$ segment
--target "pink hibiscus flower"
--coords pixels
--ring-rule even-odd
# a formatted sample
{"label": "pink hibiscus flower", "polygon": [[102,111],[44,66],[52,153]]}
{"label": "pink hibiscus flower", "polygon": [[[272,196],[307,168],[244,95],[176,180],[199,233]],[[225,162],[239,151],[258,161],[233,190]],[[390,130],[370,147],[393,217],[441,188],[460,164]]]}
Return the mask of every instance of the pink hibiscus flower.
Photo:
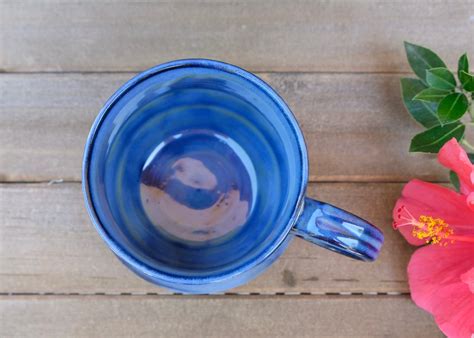
{"label": "pink hibiscus flower", "polygon": [[461,194],[441,186],[413,179],[405,186],[393,212],[394,228],[399,230],[409,243],[416,245],[425,245],[414,253],[408,265],[408,277],[412,300],[420,307],[431,313],[441,330],[449,337],[471,337],[474,333],[474,167],[456,139],[452,139],[443,146],[438,155],[439,162],[457,173],[460,180]]}

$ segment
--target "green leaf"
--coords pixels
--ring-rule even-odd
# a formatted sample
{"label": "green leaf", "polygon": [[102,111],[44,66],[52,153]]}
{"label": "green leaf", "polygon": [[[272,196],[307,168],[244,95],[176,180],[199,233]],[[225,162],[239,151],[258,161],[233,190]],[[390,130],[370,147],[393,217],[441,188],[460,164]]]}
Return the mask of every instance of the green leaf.
{"label": "green leaf", "polygon": [[453,74],[446,68],[433,68],[426,71],[426,80],[428,84],[434,88],[445,90],[453,90],[456,86],[456,81]]}
{"label": "green leaf", "polygon": [[450,181],[451,183],[454,187],[457,192],[460,192],[460,181],[458,176],[454,171],[450,171],[449,175],[450,177]]}
{"label": "green leaf", "polygon": [[448,125],[434,127],[416,135],[412,140],[410,146],[410,152],[420,152],[437,153],[445,143],[449,140],[454,137],[459,141],[460,141],[464,134],[465,129],[465,125],[458,122],[447,124]]}
{"label": "green leaf", "polygon": [[469,73],[469,64],[467,55],[465,52],[460,58],[458,62],[458,77],[461,83],[464,83],[463,79],[464,75],[460,73],[463,71],[467,73]]}
{"label": "green leaf", "polygon": [[419,123],[426,128],[430,128],[440,124],[440,122],[436,112],[436,104],[413,100],[416,94],[427,88],[421,81],[417,79],[407,78],[401,78],[401,85],[402,97],[406,108],[412,117]]}
{"label": "green leaf", "polygon": [[446,68],[446,66],[439,56],[429,49],[424,47],[406,42],[404,42],[406,52],[408,61],[415,74],[423,81],[425,81],[426,71],[430,69],[438,67],[442,67]]}
{"label": "green leaf", "polygon": [[439,118],[442,123],[447,123],[459,120],[464,114],[467,110],[468,106],[468,100],[464,94],[460,93],[452,93],[447,96],[441,100],[438,106],[438,110],[437,110]]}
{"label": "green leaf", "polygon": [[474,75],[468,73],[464,71],[461,71],[462,77],[462,85],[465,90],[470,92],[474,92]]}
{"label": "green leaf", "polygon": [[450,91],[443,90],[434,88],[427,88],[418,93],[413,99],[414,100],[429,102],[439,103],[442,99],[450,93]]}

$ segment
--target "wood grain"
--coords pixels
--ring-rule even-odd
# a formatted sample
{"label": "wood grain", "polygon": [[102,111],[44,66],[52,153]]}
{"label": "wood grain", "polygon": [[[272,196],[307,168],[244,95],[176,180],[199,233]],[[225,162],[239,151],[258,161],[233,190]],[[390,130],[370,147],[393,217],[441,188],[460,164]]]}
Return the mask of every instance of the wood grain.
{"label": "wood grain", "polygon": [[453,65],[464,51],[473,54],[472,35],[474,31],[472,17],[474,10],[471,1],[446,1],[416,0],[394,1],[243,1],[161,1],[157,2],[141,1],[38,1],[21,2],[4,0],[0,5],[0,69],[6,71],[137,71],[168,60],[189,57],[204,57],[224,60],[257,71],[405,72],[409,70],[404,54],[403,40],[407,39],[434,48]]}
{"label": "wood grain", "polygon": [[38,297],[14,297],[2,296],[0,300],[0,311],[2,315],[1,336],[67,337],[72,336],[97,337],[149,336],[170,337],[295,337],[320,337],[324,336],[353,337],[443,337],[428,314],[414,305],[408,297],[325,297],[305,296],[263,297],[259,296],[241,297],[180,297],[159,296],[155,297],[127,296],[94,296],[60,297],[56,296]]}
{"label": "wood grain", "polygon": [[[258,74],[282,95],[294,112],[304,132],[310,160],[310,179],[320,181],[406,181],[414,177],[430,180],[446,180],[446,170],[437,164],[434,156],[409,155],[407,150],[411,137],[422,130],[410,118],[401,102],[398,75],[369,74],[301,74],[264,73]],[[101,107],[112,93],[134,74],[0,74],[0,181],[47,181],[52,179],[79,180],[83,149],[90,125]]]}
{"label": "wood grain", "polygon": [[[398,79],[410,71],[403,49],[403,39],[433,48],[454,68],[460,53],[474,54],[474,9],[472,0],[328,1],[281,0],[263,1],[204,0],[148,1],[68,1],[58,0],[24,1],[0,0],[0,74],[0,119],[0,182],[39,182],[61,179],[77,183],[12,183],[0,184],[0,294],[0,332],[0,337],[27,336],[61,337],[70,336],[105,337],[122,336],[208,337],[307,336],[361,336],[442,337],[430,316],[415,306],[407,295],[406,267],[413,249],[391,227],[391,210],[403,184],[374,182],[404,182],[415,176],[426,180],[446,181],[446,172],[432,157],[407,155],[409,138],[421,130],[408,116],[401,103]],[[258,293],[262,295],[195,297],[169,295],[169,291],[147,284],[125,268],[106,247],[90,223],[86,214],[79,184],[82,151],[90,125],[103,103],[121,84],[138,72],[161,62],[188,57],[204,57],[228,61],[255,72],[281,93],[296,115],[307,139],[312,181],[333,183],[309,184],[308,195],[336,204],[370,220],[384,229],[386,240],[380,259],[372,264],[356,262],[295,238],[283,256],[263,275],[246,285],[230,291],[240,294]],[[327,293],[364,293],[364,296],[326,295]],[[389,296],[366,296],[376,292],[397,294]]]}
{"label": "wood grain", "polygon": [[[45,184],[0,184],[0,283],[0,292],[16,293],[20,292],[111,293],[131,292],[136,293],[154,292],[165,293],[170,292],[145,282],[126,269],[113,255],[102,241],[91,224],[86,213],[79,183],[49,185]],[[282,257],[264,274],[250,283],[231,291],[242,293],[254,292],[272,294],[277,292],[294,293],[307,292],[314,293],[337,292],[407,292],[406,266],[412,250],[402,237],[391,228],[391,211],[403,185],[399,184],[326,183],[309,185],[309,195],[342,207],[370,220],[384,231],[386,240],[380,258],[374,263],[359,262],[336,254],[296,238]]]}

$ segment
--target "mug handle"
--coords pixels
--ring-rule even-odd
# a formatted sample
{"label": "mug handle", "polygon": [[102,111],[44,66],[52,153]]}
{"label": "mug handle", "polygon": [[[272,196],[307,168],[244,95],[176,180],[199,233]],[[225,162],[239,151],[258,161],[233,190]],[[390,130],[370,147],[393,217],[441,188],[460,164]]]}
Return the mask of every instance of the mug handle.
{"label": "mug handle", "polygon": [[317,245],[352,258],[364,261],[374,261],[378,256],[384,240],[383,234],[378,228],[364,220],[348,212],[326,203],[314,200],[309,198],[305,198],[303,211],[292,230],[293,234]]}

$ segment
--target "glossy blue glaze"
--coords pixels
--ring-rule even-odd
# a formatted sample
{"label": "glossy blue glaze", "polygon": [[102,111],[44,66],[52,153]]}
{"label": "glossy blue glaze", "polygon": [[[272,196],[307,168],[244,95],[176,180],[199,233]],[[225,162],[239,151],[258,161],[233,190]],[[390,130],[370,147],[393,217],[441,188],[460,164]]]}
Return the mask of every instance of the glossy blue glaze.
{"label": "glossy blue glaze", "polygon": [[376,227],[364,220],[348,212],[326,203],[321,202],[306,198],[303,212],[292,231],[297,236],[328,249],[359,260],[368,261],[372,261],[376,259],[382,246],[384,239],[382,232]]}
{"label": "glossy blue glaze", "polygon": [[[302,134],[293,115],[280,97],[265,83],[253,75],[237,67],[212,60],[193,59],[175,61],[155,67],[138,75],[123,86],[109,99],[94,123],[86,145],[83,166],[83,188],[89,213],[100,235],[123,262],[140,276],[156,284],[186,293],[207,293],[221,291],[241,284],[258,275],[280,255],[293,236],[290,232],[301,212],[308,173],[306,149]],[[295,233],[311,239],[312,235],[302,235],[314,230],[311,226],[304,227],[301,220]]]}

